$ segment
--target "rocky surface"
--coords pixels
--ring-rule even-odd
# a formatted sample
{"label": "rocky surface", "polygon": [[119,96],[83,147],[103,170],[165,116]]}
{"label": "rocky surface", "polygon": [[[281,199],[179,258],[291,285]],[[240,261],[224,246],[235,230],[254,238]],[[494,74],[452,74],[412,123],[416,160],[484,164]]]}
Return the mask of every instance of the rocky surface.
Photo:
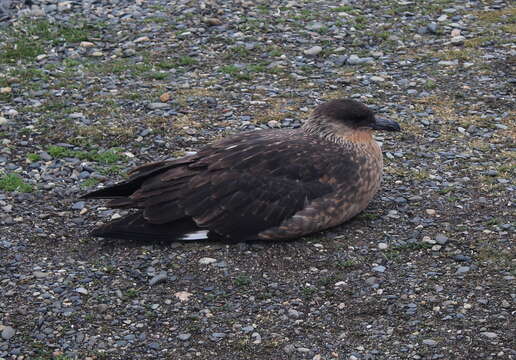
{"label": "rocky surface", "polygon": [[[0,359],[189,359],[515,359],[514,183],[514,112],[515,10],[503,1],[391,1],[180,1],[146,0],[35,1],[30,9],[21,2],[3,0],[0,10],[0,354]],[[89,238],[88,231],[97,223],[124,215],[97,204],[78,199],[87,190],[123,179],[126,169],[149,160],[180,156],[229,133],[251,129],[298,127],[318,102],[337,97],[353,97],[369,104],[379,113],[399,121],[404,128],[401,134],[380,134],[386,161],[384,188],[366,211],[346,225],[316,236],[285,243],[130,243]]]}

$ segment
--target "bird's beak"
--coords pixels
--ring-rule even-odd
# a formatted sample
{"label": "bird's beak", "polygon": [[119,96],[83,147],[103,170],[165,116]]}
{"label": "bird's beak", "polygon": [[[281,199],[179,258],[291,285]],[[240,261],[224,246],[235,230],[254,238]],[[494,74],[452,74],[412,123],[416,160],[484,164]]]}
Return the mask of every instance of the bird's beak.
{"label": "bird's beak", "polygon": [[400,131],[401,129],[400,125],[396,122],[388,119],[383,118],[379,118],[377,117],[374,124],[372,125],[372,129],[376,130],[395,131]]}

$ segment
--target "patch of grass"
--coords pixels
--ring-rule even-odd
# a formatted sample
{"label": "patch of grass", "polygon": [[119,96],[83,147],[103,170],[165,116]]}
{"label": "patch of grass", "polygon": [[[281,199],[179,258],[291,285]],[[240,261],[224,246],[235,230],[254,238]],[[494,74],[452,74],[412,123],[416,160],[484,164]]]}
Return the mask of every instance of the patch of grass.
{"label": "patch of grass", "polygon": [[240,275],[235,278],[235,284],[240,287],[242,286],[246,286],[250,284],[251,283],[251,279],[247,276],[243,275]]}
{"label": "patch of grass", "polygon": [[492,218],[488,220],[485,223],[486,226],[491,226],[498,225],[500,222],[501,221],[497,218]]}
{"label": "patch of grass", "polygon": [[194,58],[187,56],[182,56],[184,57],[180,57],[177,61],[177,64],[180,66],[189,66],[198,64],[198,60],[197,60]]}
{"label": "patch of grass", "polygon": [[367,24],[367,18],[364,16],[361,15],[354,17],[355,24],[354,27],[360,30],[362,30],[366,28]]}
{"label": "patch of grass", "polygon": [[23,179],[17,174],[10,173],[0,176],[0,190],[14,192],[12,191],[28,193],[33,191],[32,185],[24,183]]}
{"label": "patch of grass", "polygon": [[516,34],[516,23],[512,23],[514,24],[503,25],[502,28],[503,31],[512,34]]}
{"label": "patch of grass", "polygon": [[17,78],[22,81],[33,81],[39,79],[46,81],[49,79],[48,75],[42,70],[41,69],[31,68],[17,68],[10,71],[9,75],[13,77]]}
{"label": "patch of grass", "polygon": [[141,75],[148,72],[152,71],[152,65],[147,63],[136,63],[138,64],[129,65],[129,69],[131,70],[133,74],[137,75]]}
{"label": "patch of grass", "polygon": [[279,49],[281,48],[273,48],[268,52],[269,56],[274,57],[278,57],[282,55],[284,53]]}
{"label": "patch of grass", "polygon": [[467,39],[464,42],[464,47],[469,48],[476,48],[480,47],[486,43],[494,40],[497,40],[492,37],[475,37],[477,38]]}
{"label": "patch of grass", "polygon": [[170,75],[166,73],[156,72],[151,72],[147,74],[146,75],[145,77],[150,79],[157,80],[163,80],[165,79]]}
{"label": "patch of grass", "polygon": [[234,65],[228,65],[223,67],[219,70],[223,73],[228,74],[234,77],[239,80],[249,80],[252,78],[250,74],[244,71],[238,67]]}
{"label": "patch of grass", "polygon": [[72,151],[60,146],[50,145],[52,146],[48,147],[47,151],[52,157],[59,158],[68,157],[68,153],[69,155]]}
{"label": "patch of grass", "polygon": [[317,292],[317,288],[313,287],[305,286],[301,289],[302,294],[306,297],[310,297]]}
{"label": "patch of grass", "polygon": [[414,243],[409,243],[401,245],[395,246],[391,249],[394,251],[410,251],[415,250],[430,249],[433,245],[429,243],[425,242],[412,242]]}
{"label": "patch of grass", "polygon": [[467,61],[474,58],[478,55],[478,52],[469,48],[467,49],[456,49],[440,51],[437,55],[437,56],[443,60],[456,60]]}
{"label": "patch of grass", "polygon": [[244,46],[236,46],[232,48],[227,52],[226,57],[230,58],[239,57],[244,58],[250,55],[252,53]]}
{"label": "patch of grass", "polygon": [[119,165],[112,165],[106,168],[101,168],[97,170],[100,174],[108,176],[118,175],[122,174],[123,170],[123,167]]}
{"label": "patch of grass", "polygon": [[516,8],[508,8],[500,10],[492,11],[482,11],[475,13],[479,21],[480,22],[486,24],[514,23],[516,23]]}
{"label": "patch of grass", "polygon": [[398,262],[403,261],[404,257],[400,255],[404,252],[416,251],[421,250],[429,249],[434,245],[424,242],[415,242],[413,243],[409,243],[402,245],[395,246],[390,249],[386,251],[382,252],[382,254],[387,260],[392,261]]}
{"label": "patch of grass", "polygon": [[354,9],[353,8],[353,7],[349,5],[344,5],[342,6],[341,6],[331,9],[332,12],[348,12]]}
{"label": "patch of grass", "polygon": [[119,153],[119,149],[114,148],[101,152],[95,150],[89,151],[80,151],[68,149],[60,146],[52,145],[45,150],[53,157],[58,158],[63,158],[67,157],[74,158],[78,158],[82,160],[86,160],[98,162],[104,164],[112,164],[122,160],[124,156]]}
{"label": "patch of grass", "polygon": [[234,65],[228,65],[221,68],[220,71],[226,74],[228,74],[232,75],[236,74],[240,71],[239,67],[238,67]]}
{"label": "patch of grass", "polygon": [[135,298],[137,297],[139,292],[138,290],[134,288],[130,288],[125,292],[125,296],[129,298]]}
{"label": "patch of grass", "polygon": [[267,69],[265,64],[252,64],[247,66],[247,70],[250,72],[257,72],[255,73],[265,72]]}
{"label": "patch of grass", "polygon": [[168,61],[161,61],[157,63],[156,66],[161,69],[168,70],[173,69],[171,68],[176,68],[177,66],[176,62]]}
{"label": "patch of grass", "polygon": [[27,156],[27,160],[29,160],[31,162],[36,162],[40,160],[41,158],[42,157],[38,154],[33,153],[29,153]]}
{"label": "patch of grass", "polygon": [[439,194],[444,195],[455,191],[455,188],[451,186],[452,187],[442,188],[444,189],[439,189],[438,192]]}
{"label": "patch of grass", "polygon": [[167,18],[166,17],[154,16],[150,16],[152,17],[148,17],[143,20],[143,23],[163,23],[167,22]]}
{"label": "patch of grass", "polygon": [[268,14],[270,11],[270,7],[267,5],[258,5],[257,8],[261,14]]}
{"label": "patch of grass", "polygon": [[424,88],[428,90],[434,89],[438,86],[437,85],[435,81],[431,79],[427,79],[424,84]]}
{"label": "patch of grass", "polygon": [[8,38],[12,40],[4,42],[4,46],[0,46],[0,61],[8,63],[14,63],[25,60],[28,61],[34,60],[38,55],[45,53],[45,48],[49,46],[53,46],[65,43],[74,43],[89,40],[98,34],[100,29],[99,24],[73,23],[68,24],[60,23],[51,24],[47,19],[41,19],[39,20],[32,20],[22,21],[19,25],[11,27],[7,32]]}
{"label": "patch of grass", "polygon": [[42,46],[29,40],[25,38],[20,38],[13,42],[9,42],[4,45],[0,50],[0,59],[4,62],[11,63],[15,63],[21,60],[26,60],[30,61],[35,59],[36,57],[44,52],[44,50]]}
{"label": "patch of grass", "polygon": [[358,264],[359,263],[352,259],[350,259],[343,261],[339,261],[335,262],[335,266],[338,268],[343,269],[349,269],[357,266]]}
{"label": "patch of grass", "polygon": [[375,213],[364,213],[366,212],[359,214],[359,217],[368,220],[375,220],[379,218],[381,216]]}
{"label": "patch of grass", "polygon": [[96,186],[100,181],[99,179],[93,178],[89,178],[85,180],[79,185],[83,188],[90,188]]}

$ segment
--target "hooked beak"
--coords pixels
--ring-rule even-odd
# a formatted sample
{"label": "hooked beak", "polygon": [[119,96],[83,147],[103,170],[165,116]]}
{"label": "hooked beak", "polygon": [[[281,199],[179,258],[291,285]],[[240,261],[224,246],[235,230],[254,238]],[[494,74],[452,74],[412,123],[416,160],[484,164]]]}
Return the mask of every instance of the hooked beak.
{"label": "hooked beak", "polygon": [[400,125],[396,122],[388,119],[383,118],[379,118],[377,117],[374,124],[372,125],[372,129],[376,130],[395,131],[400,131],[401,129]]}

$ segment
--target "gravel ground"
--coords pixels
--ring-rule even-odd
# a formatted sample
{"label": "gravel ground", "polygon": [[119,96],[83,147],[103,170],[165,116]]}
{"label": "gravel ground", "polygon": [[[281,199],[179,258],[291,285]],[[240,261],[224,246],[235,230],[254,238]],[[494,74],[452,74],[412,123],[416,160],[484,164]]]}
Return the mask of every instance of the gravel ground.
{"label": "gravel ground", "polygon": [[[2,0],[0,35],[0,359],[516,359],[515,333],[514,184],[514,83],[516,12],[506,1],[291,1],[39,0],[30,10],[20,2]],[[122,215],[98,204],[78,200],[87,190],[123,179],[126,169],[153,159],[181,156],[227,134],[255,128],[298,127],[318,102],[337,97],[355,97],[402,124],[403,133],[381,135],[386,161],[384,188],[364,213],[343,226],[313,237],[290,242],[146,244],[88,238],[88,231],[97,223]]]}

